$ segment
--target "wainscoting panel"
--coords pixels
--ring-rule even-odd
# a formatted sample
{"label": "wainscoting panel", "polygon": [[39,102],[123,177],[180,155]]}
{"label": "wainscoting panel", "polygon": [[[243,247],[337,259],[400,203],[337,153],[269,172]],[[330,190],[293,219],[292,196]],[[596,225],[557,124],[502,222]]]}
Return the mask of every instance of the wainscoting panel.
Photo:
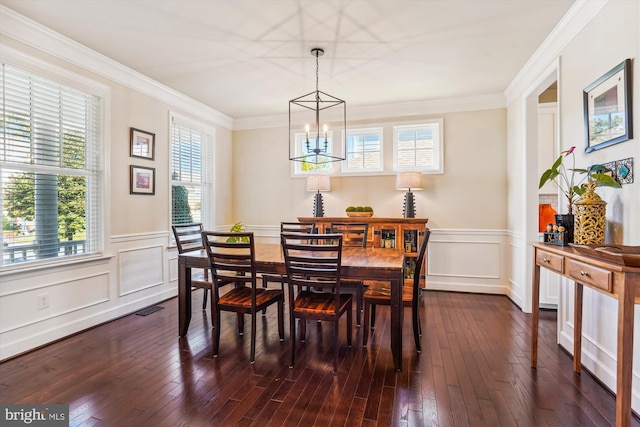
{"label": "wainscoting panel", "polygon": [[121,250],[118,257],[119,261],[120,283],[120,287],[119,296],[123,296],[152,287],[164,284],[163,275],[163,246],[158,245],[146,247]]}

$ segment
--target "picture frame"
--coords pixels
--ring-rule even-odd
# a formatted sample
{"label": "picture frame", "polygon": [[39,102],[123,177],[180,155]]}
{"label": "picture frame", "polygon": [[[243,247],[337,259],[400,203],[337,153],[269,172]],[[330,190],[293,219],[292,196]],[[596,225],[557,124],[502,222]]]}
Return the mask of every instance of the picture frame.
{"label": "picture frame", "polygon": [[131,127],[130,130],[130,157],[135,157],[150,160],[155,160],[155,134],[153,133]]}
{"label": "picture frame", "polygon": [[155,195],[155,168],[146,167],[134,165],[130,165],[130,194]]}
{"label": "picture frame", "polygon": [[583,90],[584,119],[586,142],[585,153],[600,149],[628,140],[632,138],[632,123],[631,58],[625,60]]}

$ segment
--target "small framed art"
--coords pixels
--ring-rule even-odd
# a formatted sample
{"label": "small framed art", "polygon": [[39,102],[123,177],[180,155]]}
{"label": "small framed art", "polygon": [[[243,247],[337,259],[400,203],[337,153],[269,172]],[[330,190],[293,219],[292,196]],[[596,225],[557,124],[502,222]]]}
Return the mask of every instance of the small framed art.
{"label": "small framed art", "polygon": [[155,195],[155,168],[151,168],[133,165],[130,165],[130,194]]}
{"label": "small framed art", "polygon": [[130,130],[130,157],[136,157],[150,160],[154,160],[155,152],[155,134],[131,127]]}
{"label": "small framed art", "polygon": [[626,59],[586,88],[583,93],[585,130],[586,136],[586,146],[585,151],[589,152],[631,139],[632,135],[631,69],[631,59]]}

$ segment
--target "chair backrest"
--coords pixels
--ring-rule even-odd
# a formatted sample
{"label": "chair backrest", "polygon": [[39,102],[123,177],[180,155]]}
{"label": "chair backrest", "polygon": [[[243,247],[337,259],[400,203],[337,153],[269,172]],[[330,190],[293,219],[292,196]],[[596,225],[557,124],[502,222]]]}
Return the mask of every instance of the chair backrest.
{"label": "chair backrest", "polygon": [[201,233],[202,233],[203,227],[202,223],[189,223],[185,224],[178,224],[172,225],[172,228],[178,251],[181,255],[182,253],[204,249],[204,246]]}
{"label": "chair backrest", "polygon": [[361,247],[365,248],[367,243],[368,227],[368,223],[346,223],[332,222],[328,231],[331,233],[338,233],[343,235],[343,246]]}
{"label": "chair backrest", "polygon": [[430,229],[427,228],[424,233],[416,259],[414,274],[413,285],[413,300],[417,301],[418,294],[420,286],[420,281],[421,271],[423,266],[430,234]]}
{"label": "chair backrest", "polygon": [[337,303],[339,298],[341,270],[342,234],[311,234],[307,235],[299,233],[281,233],[281,239],[287,273],[287,277],[289,285],[289,296],[294,295],[293,286],[304,287],[312,287],[316,289],[335,289]]}
{"label": "chair backrest", "polygon": [[281,222],[280,231],[288,233],[306,233],[310,234],[318,232],[317,231],[315,222]]}
{"label": "chair backrest", "polygon": [[[249,284],[254,291],[256,286],[255,247],[253,232],[226,232],[204,231],[200,234],[206,250],[213,275],[213,279],[216,290],[220,286],[233,282],[239,285],[245,285]],[[255,291],[252,296],[255,300]]]}

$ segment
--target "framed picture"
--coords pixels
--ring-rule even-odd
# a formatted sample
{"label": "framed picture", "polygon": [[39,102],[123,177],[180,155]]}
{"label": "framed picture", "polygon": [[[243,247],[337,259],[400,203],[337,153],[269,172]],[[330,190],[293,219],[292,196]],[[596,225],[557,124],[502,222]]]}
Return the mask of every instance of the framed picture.
{"label": "framed picture", "polygon": [[144,167],[140,166],[130,165],[130,194],[155,195],[155,168]]}
{"label": "framed picture", "polygon": [[583,93],[586,146],[585,151],[589,152],[631,139],[632,135],[632,111],[631,88],[631,59],[626,59],[586,88]]}
{"label": "framed picture", "polygon": [[154,160],[155,152],[155,134],[134,128],[130,128],[130,156],[152,160]]}

